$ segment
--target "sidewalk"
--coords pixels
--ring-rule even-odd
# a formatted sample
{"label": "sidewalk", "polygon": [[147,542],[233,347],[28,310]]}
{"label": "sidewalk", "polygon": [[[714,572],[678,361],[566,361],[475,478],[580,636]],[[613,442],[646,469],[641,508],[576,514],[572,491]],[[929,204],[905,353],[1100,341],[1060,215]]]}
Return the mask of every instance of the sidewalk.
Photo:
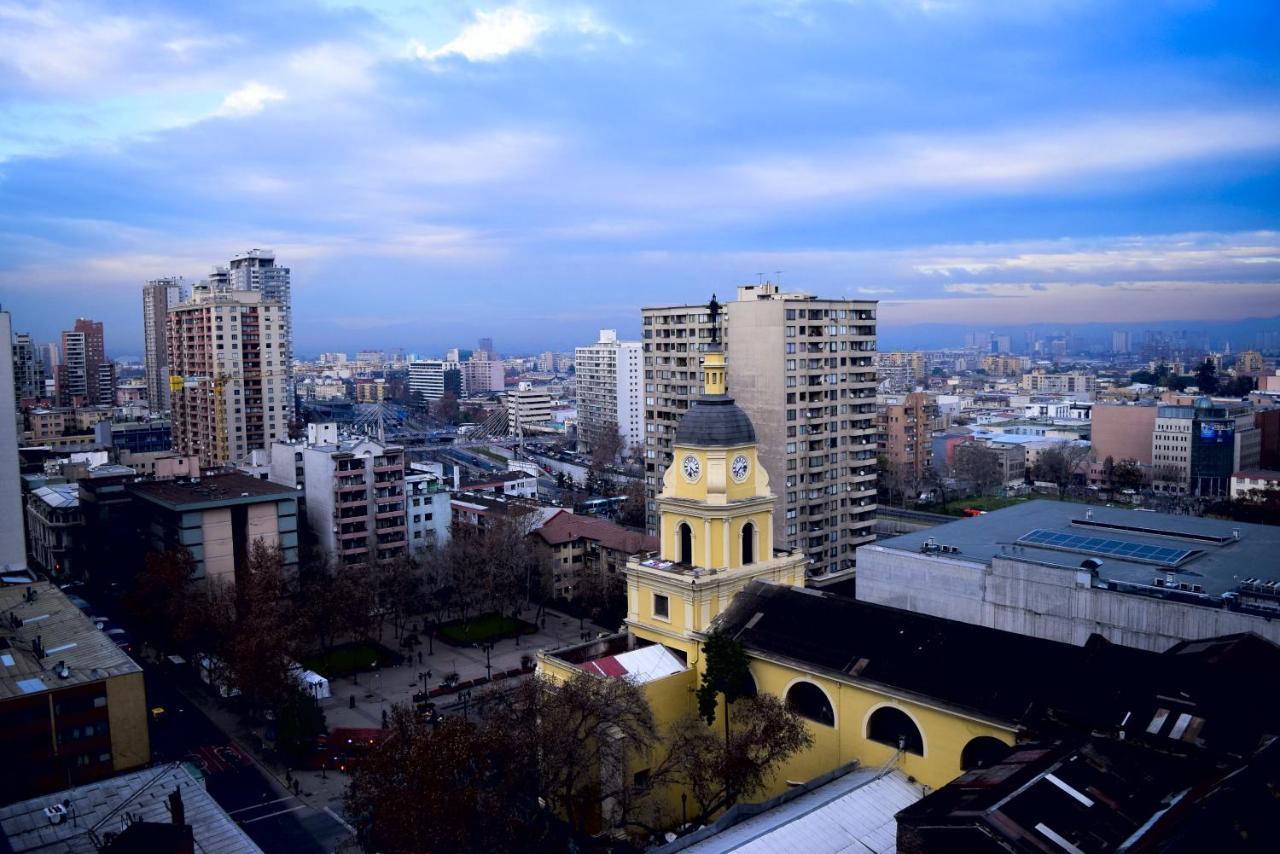
{"label": "sidewalk", "polygon": [[[378,728],[382,726],[382,713],[398,703],[411,703],[414,693],[439,687],[448,673],[457,673],[460,681],[474,680],[495,673],[521,668],[523,656],[534,658],[540,649],[553,649],[579,643],[585,631],[593,637],[606,630],[587,621],[580,619],[547,609],[543,623],[535,633],[496,642],[487,659],[485,649],[478,646],[463,647],[453,646],[436,639],[433,654],[428,653],[430,646],[425,644],[409,655],[403,664],[349,677],[330,679],[331,697],[320,702],[330,728]],[[443,706],[452,702],[452,695],[443,695],[433,701]],[[476,692],[488,690],[489,685],[472,689]],[[355,708],[349,707],[354,695]],[[511,685],[510,680],[496,684]]]}

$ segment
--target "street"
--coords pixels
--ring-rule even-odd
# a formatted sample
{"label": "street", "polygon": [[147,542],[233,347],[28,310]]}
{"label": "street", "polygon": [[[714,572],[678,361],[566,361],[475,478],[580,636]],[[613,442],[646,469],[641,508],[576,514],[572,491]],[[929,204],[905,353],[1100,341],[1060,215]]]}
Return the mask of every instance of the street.
{"label": "street", "polygon": [[300,852],[322,854],[335,850],[350,834],[341,821],[325,809],[313,807],[291,793],[272,775],[264,772],[254,759],[238,746],[197,706],[188,700],[183,691],[201,690],[196,686],[180,690],[162,668],[146,664],[146,677],[149,708],[162,707],[167,710],[166,720],[152,724],[152,750],[155,761],[183,760],[191,763],[205,775],[209,793],[265,852]]}

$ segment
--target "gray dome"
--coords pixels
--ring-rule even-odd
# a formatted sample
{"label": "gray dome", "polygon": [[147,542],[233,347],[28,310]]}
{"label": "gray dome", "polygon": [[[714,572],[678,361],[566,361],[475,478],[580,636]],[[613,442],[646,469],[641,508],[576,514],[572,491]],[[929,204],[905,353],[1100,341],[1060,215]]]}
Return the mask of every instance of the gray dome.
{"label": "gray dome", "polygon": [[683,417],[677,426],[674,441],[675,445],[708,446],[734,446],[753,443],[757,440],[754,428],[748,416],[730,397],[717,395],[697,399]]}

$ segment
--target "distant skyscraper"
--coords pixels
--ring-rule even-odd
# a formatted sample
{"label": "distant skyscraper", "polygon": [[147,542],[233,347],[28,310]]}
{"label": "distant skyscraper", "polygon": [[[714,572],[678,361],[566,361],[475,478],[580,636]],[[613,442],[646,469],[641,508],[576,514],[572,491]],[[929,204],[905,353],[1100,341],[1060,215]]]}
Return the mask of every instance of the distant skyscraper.
{"label": "distant skyscraper", "polygon": [[1116,354],[1126,354],[1131,352],[1131,333],[1127,331],[1113,331],[1112,336],[1112,352]]}
{"label": "distant skyscraper", "polygon": [[101,366],[106,363],[102,322],[83,318],[78,318],[72,330],[62,332],[62,361],[58,391],[59,401],[62,405],[71,405],[78,400],[90,404],[114,404],[114,394],[103,401],[100,386],[102,375]]}
{"label": "distant skyscraper", "polygon": [[487,354],[488,360],[497,360],[498,356],[494,347],[492,338],[486,337],[478,339],[478,351]]}
{"label": "distant skyscraper", "polygon": [[[0,521],[0,568],[26,568],[26,553],[19,471],[16,401],[14,383],[13,351],[11,346],[2,346],[0,350]],[[0,310],[0,341],[12,342],[11,318],[8,312]]]}
{"label": "distant skyscraper", "polygon": [[169,408],[169,367],[166,338],[167,313],[170,307],[178,303],[180,296],[181,278],[161,278],[146,283],[142,290],[145,363],[148,400],[152,412],[167,412]]}
{"label": "distant skyscraper", "polygon": [[14,367],[15,392],[17,400],[42,397],[44,392],[43,374],[37,359],[36,349],[30,335],[26,333],[17,333],[13,339],[12,352]]}
{"label": "distant skyscraper", "polygon": [[445,389],[445,372],[452,363],[439,360],[420,360],[409,363],[408,376],[409,391],[415,403],[424,403],[438,400],[443,396]]}
{"label": "distant skyscraper", "polygon": [[243,290],[216,290],[204,284],[197,286],[191,299],[169,308],[167,334],[169,370],[174,379],[170,408],[175,453],[198,456],[203,467],[219,466],[245,458],[250,451],[269,447],[275,440],[287,438],[290,406],[288,351],[280,342],[287,335],[283,318],[288,310],[280,303],[265,299],[263,293]]}

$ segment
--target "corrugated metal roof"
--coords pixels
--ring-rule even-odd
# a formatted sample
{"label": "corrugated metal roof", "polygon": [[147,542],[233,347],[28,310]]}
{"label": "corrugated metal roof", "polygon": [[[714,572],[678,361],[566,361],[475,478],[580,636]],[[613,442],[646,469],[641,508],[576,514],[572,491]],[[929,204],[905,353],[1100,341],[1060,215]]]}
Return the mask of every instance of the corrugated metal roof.
{"label": "corrugated metal roof", "polygon": [[[94,834],[100,842],[104,834],[121,831],[121,818],[126,811],[134,820],[167,824],[172,821],[166,798],[176,789],[181,791],[186,821],[192,828],[196,850],[210,854],[260,854],[261,850],[181,765],[175,763],[161,768],[151,768],[6,806],[0,808],[0,832],[14,853],[39,851],[43,854],[98,854]],[[70,801],[66,820],[54,825],[44,813],[44,808]]]}
{"label": "corrugated metal roof", "polygon": [[57,484],[41,487],[33,491],[33,495],[52,508],[60,509],[77,507],[79,503],[79,489],[77,484]]}
{"label": "corrugated metal roof", "polygon": [[654,644],[625,652],[617,655],[606,656],[582,663],[581,668],[591,674],[609,677],[623,677],[637,684],[644,684],[686,670],[685,665],[667,648],[658,644]]}
{"label": "corrugated metal roof", "polygon": [[876,768],[853,771],[810,792],[736,824],[683,850],[705,854],[718,852],[822,854],[847,851],[889,853],[896,850],[896,813],[922,798],[921,790],[898,771],[883,773]]}

